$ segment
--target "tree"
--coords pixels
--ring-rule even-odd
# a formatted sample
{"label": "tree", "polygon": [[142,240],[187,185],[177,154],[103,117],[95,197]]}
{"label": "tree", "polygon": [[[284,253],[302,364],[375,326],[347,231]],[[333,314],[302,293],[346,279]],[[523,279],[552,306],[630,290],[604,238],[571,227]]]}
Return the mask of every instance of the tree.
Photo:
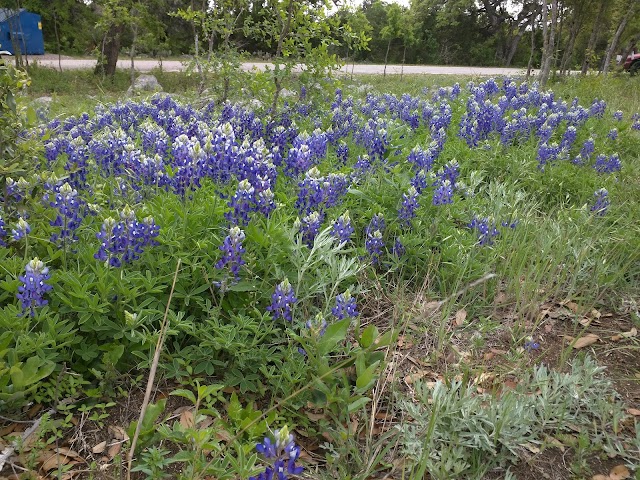
{"label": "tree", "polygon": [[617,48],[619,40],[629,21],[637,12],[638,0],[626,0],[622,5],[622,12],[616,28],[609,42],[603,66],[602,67],[602,73],[606,75],[608,72],[611,59]]}
{"label": "tree", "polygon": [[552,64],[555,53],[555,39],[557,27],[558,11],[558,0],[551,0],[551,19],[548,23],[548,0],[544,0],[542,11],[543,33],[543,49],[540,76],[540,83],[544,88],[549,78]]}
{"label": "tree", "polygon": [[610,3],[608,0],[600,0],[600,4],[592,25],[592,29],[584,55],[581,71],[582,76],[586,74],[593,60],[595,53],[595,47],[598,39],[598,35],[602,28],[602,20]]}
{"label": "tree", "polygon": [[352,71],[351,76],[353,79],[353,70],[355,66],[356,57],[358,53],[369,49],[369,43],[371,39],[370,35],[373,28],[368,19],[362,10],[354,10],[350,8],[343,8],[337,13],[340,20],[341,37],[343,42],[346,47],[346,62],[347,64],[352,53]]}
{"label": "tree", "polygon": [[383,76],[386,76],[386,72],[388,61],[390,47],[393,40],[399,38],[403,35],[402,30],[403,26],[402,15],[402,10],[400,6],[394,3],[389,6],[387,13],[387,23],[380,33],[382,39],[387,40],[387,46],[384,61],[384,69]]}

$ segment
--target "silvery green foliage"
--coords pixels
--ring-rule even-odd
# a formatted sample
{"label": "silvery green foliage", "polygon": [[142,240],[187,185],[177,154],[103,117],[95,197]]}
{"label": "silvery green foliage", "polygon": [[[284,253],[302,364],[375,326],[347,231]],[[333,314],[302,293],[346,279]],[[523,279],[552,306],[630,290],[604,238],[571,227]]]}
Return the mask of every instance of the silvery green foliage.
{"label": "silvery green foliage", "polygon": [[619,401],[611,383],[602,373],[604,368],[599,366],[589,357],[573,359],[569,373],[554,372],[543,366],[539,366],[521,380],[516,389],[504,391],[498,396],[478,393],[474,386],[455,381],[448,385],[438,381],[432,388],[423,383],[416,383],[415,403],[402,398],[399,403],[406,416],[416,420],[399,426],[402,452],[411,465],[411,478],[422,478],[426,472],[433,478],[482,478],[490,469],[507,467],[509,463],[516,461],[525,444],[539,447],[546,436],[577,428],[589,434],[592,442],[607,453],[617,453],[631,461],[637,452],[623,447],[614,432],[625,415],[623,404]]}

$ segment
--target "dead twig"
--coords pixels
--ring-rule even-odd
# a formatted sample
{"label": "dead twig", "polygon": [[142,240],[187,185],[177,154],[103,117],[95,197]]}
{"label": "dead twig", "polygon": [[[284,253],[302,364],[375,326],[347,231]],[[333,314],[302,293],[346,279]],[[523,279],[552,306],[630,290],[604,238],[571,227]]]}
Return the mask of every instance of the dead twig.
{"label": "dead twig", "polygon": [[167,303],[153,359],[151,366],[147,384],[145,394],[136,428],[129,451],[127,455],[127,480],[131,480],[131,467],[136,445],[140,432],[142,424],[150,398],[154,383],[161,352],[168,327],[168,314],[175,287],[176,282],[182,259],[178,259],[170,293]]}
{"label": "dead twig", "polygon": [[28,429],[24,431],[20,439],[21,440],[16,440],[6,447],[4,449],[0,454],[0,470],[1,472],[5,464],[19,446],[28,440],[28,439],[38,428],[44,417],[52,414],[55,412],[54,409],[50,409],[42,415],[36,420],[33,423]]}

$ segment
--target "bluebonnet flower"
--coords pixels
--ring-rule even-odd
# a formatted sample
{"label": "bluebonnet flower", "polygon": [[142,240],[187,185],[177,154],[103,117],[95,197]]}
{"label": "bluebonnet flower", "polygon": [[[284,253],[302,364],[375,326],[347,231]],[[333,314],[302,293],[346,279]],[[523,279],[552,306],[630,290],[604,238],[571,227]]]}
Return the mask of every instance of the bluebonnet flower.
{"label": "bluebonnet flower", "polygon": [[274,321],[280,318],[290,322],[292,321],[292,305],[297,302],[297,298],[295,297],[293,289],[288,279],[286,279],[275,287],[275,292],[271,295],[272,303],[267,307],[267,311],[272,312]]}
{"label": "bluebonnet flower", "polygon": [[386,225],[383,213],[379,213],[374,215],[369,224],[366,228],[366,234],[369,235],[377,230],[383,232],[386,226]]}
{"label": "bluebonnet flower", "polygon": [[300,213],[308,214],[312,211],[321,209],[326,198],[325,185],[325,179],[321,174],[317,168],[314,167],[306,172],[305,177],[298,185],[299,187],[298,198],[296,201],[295,205]]}
{"label": "bluebonnet flower", "polygon": [[373,264],[379,264],[382,253],[384,246],[384,242],[382,236],[381,230],[375,230],[368,233],[365,242],[365,247],[371,258]]}
{"label": "bluebonnet flower", "polygon": [[228,206],[233,210],[225,213],[225,217],[234,225],[246,226],[249,222],[249,214],[254,208],[254,188],[249,181],[245,179],[239,182],[236,192],[228,203]]}
{"label": "bluebonnet flower", "polygon": [[591,137],[584,142],[580,152],[580,157],[581,157],[583,161],[587,161],[591,156],[593,153],[595,149],[595,143],[594,139]]}
{"label": "bluebonnet flower", "polygon": [[338,160],[338,164],[340,165],[344,165],[347,163],[349,152],[349,148],[347,144],[343,142],[340,142],[336,148],[336,155]]}
{"label": "bluebonnet flower", "polygon": [[31,231],[31,227],[24,218],[20,217],[15,226],[11,232],[12,236],[12,240],[17,242],[26,237]]}
{"label": "bluebonnet flower", "polygon": [[10,177],[6,177],[6,189],[7,197],[12,199],[15,202],[21,202],[25,197],[27,193],[29,186],[29,182],[22,177],[19,178],[17,182]]}
{"label": "bluebonnet flower", "polygon": [[597,216],[602,216],[606,215],[610,202],[608,195],[608,191],[602,187],[594,193],[595,200],[590,210]]}
{"label": "bluebonnet flower", "polygon": [[524,342],[524,348],[527,352],[531,352],[540,348],[540,346],[539,342],[536,342],[531,338]]}
{"label": "bluebonnet flower", "polygon": [[155,239],[159,234],[159,228],[152,217],[147,217],[140,223],[135,216],[135,212],[127,205],[120,214],[120,222],[110,217],[104,220],[100,231],[96,235],[100,243],[99,251],[93,256],[98,260],[107,262],[109,266],[118,267],[131,262],[139,258],[143,251],[144,247],[151,245],[157,245]]}
{"label": "bluebonnet flower", "polygon": [[43,306],[49,302],[43,296],[53,288],[46,283],[50,278],[49,269],[36,257],[27,264],[25,268],[25,275],[19,276],[19,280],[23,283],[18,288],[17,298],[21,301],[22,314],[24,314],[28,311],[31,317],[35,315],[35,308]]}
{"label": "bluebonnet flower", "polygon": [[408,190],[408,192],[403,194],[402,198],[403,198],[401,205],[398,212],[398,217],[401,223],[405,227],[411,227],[411,221],[416,215],[416,211],[419,206],[418,199],[418,193],[415,187],[411,186]]}
{"label": "bluebonnet flower", "polygon": [[0,215],[0,246],[6,247],[7,245],[4,239],[7,235],[7,232],[5,228],[6,225],[2,217]]}
{"label": "bluebonnet flower", "polygon": [[621,170],[622,166],[619,155],[616,152],[609,157],[603,154],[598,155],[595,162],[594,167],[595,170],[600,173],[612,173]]}
{"label": "bluebonnet flower", "polygon": [[260,191],[256,196],[256,205],[257,211],[266,217],[267,217],[276,209],[275,197],[273,193],[270,188]]}
{"label": "bluebonnet flower", "polygon": [[312,338],[318,339],[324,335],[327,327],[327,323],[323,316],[319,312],[313,320],[308,320],[305,324],[311,334]]}
{"label": "bluebonnet flower", "polygon": [[312,249],[315,238],[319,232],[322,223],[324,219],[324,214],[317,211],[315,211],[306,216],[301,219],[300,224],[300,231],[302,234],[302,239],[305,244]]}
{"label": "bluebonnet flower", "polygon": [[347,290],[342,294],[337,295],[336,300],[336,304],[334,308],[332,308],[332,313],[339,321],[347,317],[355,318],[359,315],[355,298],[352,297],[350,292],[351,291]]}
{"label": "bluebonnet flower", "polygon": [[428,184],[427,179],[427,175],[425,170],[419,170],[414,176],[411,180],[411,185],[416,190],[419,195],[423,190],[427,188]]}
{"label": "bluebonnet flower", "polygon": [[449,180],[445,180],[441,182],[438,182],[435,190],[433,194],[432,205],[436,206],[453,203],[453,188]]}
{"label": "bluebonnet flower", "polygon": [[332,235],[337,239],[339,243],[345,243],[350,240],[351,236],[354,232],[354,229],[351,224],[350,216],[348,211],[347,211],[342,215],[334,222],[332,230]]}
{"label": "bluebonnet flower", "polygon": [[406,249],[399,238],[396,238],[392,250],[393,255],[394,255],[399,258],[400,257],[404,256],[406,253]]}
{"label": "bluebonnet flower", "polygon": [[474,217],[468,225],[469,228],[477,231],[478,241],[478,245],[482,246],[487,245],[491,245],[494,243],[493,239],[501,233],[496,229],[495,223],[490,222],[489,218],[480,218]]}
{"label": "bluebonnet flower", "polygon": [[618,136],[618,130],[617,128],[613,128],[608,132],[607,137],[608,138],[613,141],[617,140]]}
{"label": "bluebonnet flower", "polygon": [[619,110],[618,110],[613,113],[613,118],[618,121],[622,121],[623,117],[623,112]]}
{"label": "bluebonnet flower", "polygon": [[265,437],[263,442],[256,445],[256,450],[268,460],[272,460],[273,464],[266,467],[264,472],[262,472],[257,476],[251,476],[248,480],[288,480],[288,475],[299,475],[305,468],[294,464],[298,460],[301,451],[294,441],[293,435],[289,434],[288,428],[284,427],[283,429],[274,431],[275,442],[267,437]]}
{"label": "bluebonnet flower", "polygon": [[49,225],[61,228],[60,232],[51,235],[51,241],[55,242],[61,239],[64,243],[68,239],[73,240],[77,240],[75,233],[82,221],[80,210],[83,202],[78,197],[78,192],[69,185],[69,183],[65,183],[59,189],[50,205],[58,211],[56,218]]}
{"label": "bluebonnet flower", "polygon": [[245,234],[237,225],[230,228],[229,233],[225,238],[222,245],[218,248],[223,252],[223,255],[215,265],[215,269],[223,269],[227,266],[236,279],[238,280],[241,266],[245,264],[245,261],[241,258],[245,250],[242,244],[245,238]]}
{"label": "bluebonnet flower", "polygon": [[561,141],[560,147],[563,149],[570,149],[576,139],[577,135],[577,129],[573,126],[569,126],[565,132]]}

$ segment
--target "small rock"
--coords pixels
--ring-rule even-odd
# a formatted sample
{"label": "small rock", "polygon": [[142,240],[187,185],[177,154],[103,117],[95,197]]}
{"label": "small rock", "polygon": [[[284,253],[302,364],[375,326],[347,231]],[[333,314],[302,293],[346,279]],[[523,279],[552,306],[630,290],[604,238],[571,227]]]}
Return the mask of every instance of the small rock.
{"label": "small rock", "polygon": [[127,90],[127,95],[132,95],[136,93],[143,92],[158,92],[163,90],[156,77],[152,75],[146,75],[141,75],[135,79],[134,84]]}
{"label": "small rock", "polygon": [[53,98],[49,96],[43,96],[37,98],[33,100],[33,102],[43,106],[48,106],[53,102]]}

